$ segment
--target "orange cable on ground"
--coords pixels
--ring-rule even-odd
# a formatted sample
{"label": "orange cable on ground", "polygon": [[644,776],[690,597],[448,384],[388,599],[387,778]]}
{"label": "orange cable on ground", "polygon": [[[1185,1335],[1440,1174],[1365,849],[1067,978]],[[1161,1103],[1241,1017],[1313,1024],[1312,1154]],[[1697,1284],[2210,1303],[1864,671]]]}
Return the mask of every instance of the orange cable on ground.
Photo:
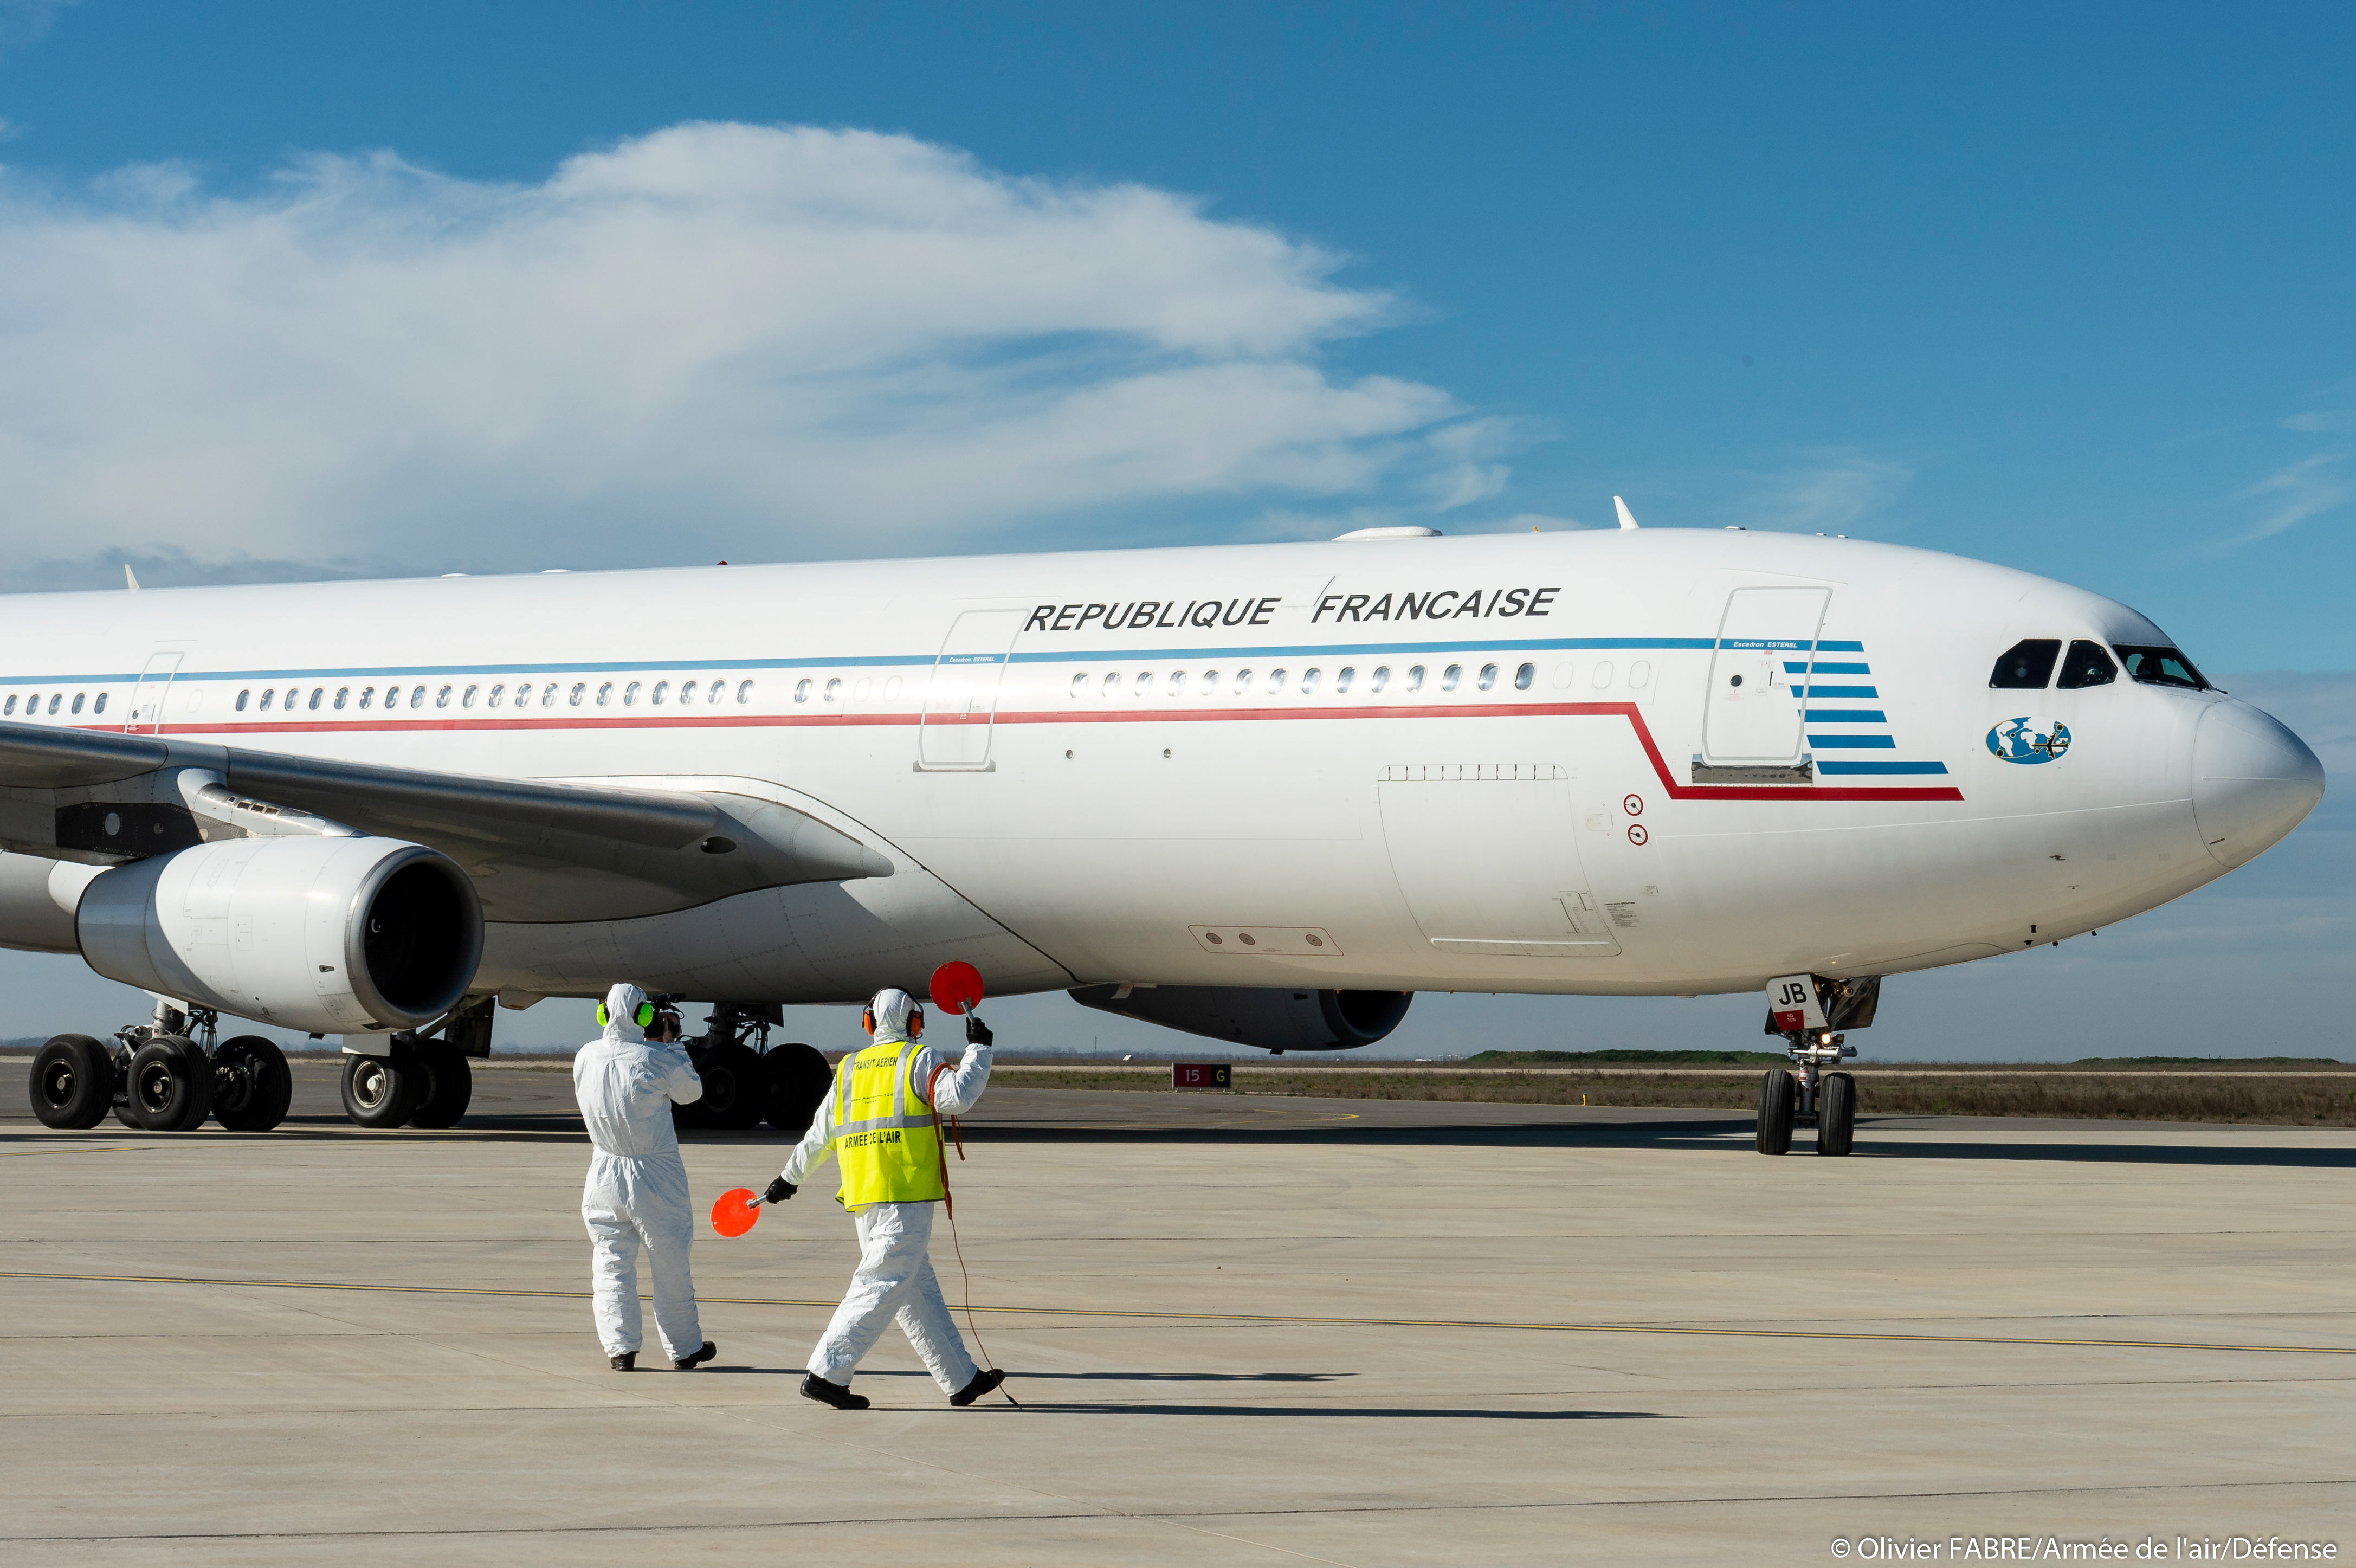
{"label": "orange cable on ground", "polygon": [[[993,1357],[988,1350],[971,1313],[969,1272],[962,1256],[961,1243],[954,1216],[954,1206],[949,1186],[946,1143],[939,1138],[940,1116],[936,1091],[939,1077],[951,1070],[951,1064],[937,1062],[927,1082],[926,1099],[934,1119],[944,1193],[943,1203],[951,1225],[953,1248],[960,1267],[962,1292],[962,1308],[982,1361],[990,1369],[997,1370]],[[949,1121],[949,1139],[955,1142],[960,1162],[966,1159],[958,1118],[953,1114]],[[1018,1410],[1023,1408],[1001,1382],[998,1391]]]}

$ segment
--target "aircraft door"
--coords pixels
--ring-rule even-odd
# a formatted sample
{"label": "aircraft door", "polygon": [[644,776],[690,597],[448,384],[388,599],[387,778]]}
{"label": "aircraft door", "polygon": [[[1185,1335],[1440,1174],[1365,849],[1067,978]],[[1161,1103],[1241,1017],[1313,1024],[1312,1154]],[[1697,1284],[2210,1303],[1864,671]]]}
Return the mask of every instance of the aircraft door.
{"label": "aircraft door", "polygon": [[1802,699],[1795,688],[1806,685],[1804,678],[1786,665],[1810,666],[1831,593],[1826,586],[1751,586],[1736,588],[1730,594],[1713,653],[1702,728],[1702,758],[1708,764],[1746,767],[1791,767],[1798,765],[1804,749]]}
{"label": "aircraft door", "polygon": [[1415,921],[1435,950],[1461,954],[1565,958],[1612,956],[1622,950],[1590,886],[1575,834],[1573,786],[1547,764],[1395,768],[1378,787],[1384,832],[1395,874]]}
{"label": "aircraft door", "polygon": [[958,615],[939,651],[926,689],[918,730],[918,767],[923,770],[988,770],[996,707],[1012,647],[1023,621],[1024,609],[968,610]]}
{"label": "aircraft door", "polygon": [[165,700],[184,655],[181,650],[160,650],[152,653],[142,671],[126,710],[123,732],[155,734],[160,729]]}

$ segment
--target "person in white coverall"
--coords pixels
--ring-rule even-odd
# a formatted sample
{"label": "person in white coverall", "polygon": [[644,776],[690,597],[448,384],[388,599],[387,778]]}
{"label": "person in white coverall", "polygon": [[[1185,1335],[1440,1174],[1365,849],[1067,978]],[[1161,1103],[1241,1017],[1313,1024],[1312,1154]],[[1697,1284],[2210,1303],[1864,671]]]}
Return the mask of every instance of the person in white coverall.
{"label": "person in white coverall", "polygon": [[862,1253],[850,1289],[808,1361],[801,1394],[841,1410],[867,1409],[869,1401],[848,1388],[858,1365],[890,1320],[896,1320],[953,1407],[968,1406],[1004,1380],[1003,1371],[977,1369],[953,1323],[927,1254],[935,1208],[947,1197],[947,1169],[937,1118],[967,1112],[978,1102],[990,1075],[992,1033],[977,1018],[967,1015],[968,1049],[954,1065],[920,1043],[924,1016],[905,992],[890,988],[876,993],[863,1019],[873,1044],[842,1059],[807,1133],[764,1196],[770,1203],[787,1199],[830,1153],[837,1157],[843,1183],[837,1197],[853,1214]]}
{"label": "person in white coverall", "polygon": [[651,1262],[655,1314],[662,1344],[675,1369],[689,1369],[713,1358],[717,1347],[702,1337],[690,1265],[694,1215],[670,1107],[701,1099],[702,1084],[678,1036],[677,1013],[655,1008],[635,983],[612,985],[599,1015],[604,1035],[580,1048],[573,1063],[575,1094],[594,1147],[581,1208],[593,1244],[593,1306],[597,1331],[614,1370],[634,1370],[643,1337],[637,1264],[642,1243]]}

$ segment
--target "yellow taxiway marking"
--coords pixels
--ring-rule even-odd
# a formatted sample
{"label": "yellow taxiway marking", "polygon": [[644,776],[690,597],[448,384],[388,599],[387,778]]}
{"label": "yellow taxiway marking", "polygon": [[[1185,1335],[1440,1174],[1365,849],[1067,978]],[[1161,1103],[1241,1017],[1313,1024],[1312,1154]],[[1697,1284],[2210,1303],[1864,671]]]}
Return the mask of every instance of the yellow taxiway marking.
{"label": "yellow taxiway marking", "polygon": [[[1617,1334],[1778,1339],[2150,1349],[2277,1354],[2356,1355],[2356,1346],[2270,1345],[2139,1339],[1946,1334],[1821,1329],[1786,1329],[1459,1319],[1429,1319],[1237,1313],[1101,1309],[975,1305],[969,1311],[1011,1316],[1187,1323],[1201,1322],[1375,1327],[1427,1327],[1577,1334]],[[589,1292],[244,1278],[125,1275],[0,1270],[0,1279],[433,1294],[518,1299],[589,1300]],[[701,1304],[833,1309],[835,1299],[758,1298],[702,1295]]]}

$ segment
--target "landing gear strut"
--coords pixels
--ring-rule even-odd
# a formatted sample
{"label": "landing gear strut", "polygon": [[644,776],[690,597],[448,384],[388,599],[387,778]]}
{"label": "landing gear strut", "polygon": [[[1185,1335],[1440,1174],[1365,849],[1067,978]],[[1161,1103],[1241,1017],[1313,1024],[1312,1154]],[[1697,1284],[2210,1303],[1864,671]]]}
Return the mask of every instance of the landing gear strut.
{"label": "landing gear strut", "polygon": [[36,1057],[31,1084],[32,1109],[44,1124],[59,1129],[88,1130],[112,1112],[125,1127],[154,1132],[194,1132],[210,1116],[228,1131],[256,1133],[273,1129],[285,1114],[291,1095],[291,1072],[277,1045],[262,1036],[241,1036],[216,1045],[219,1015],[209,1009],[184,1009],[159,1000],[152,1023],[117,1030],[112,1048],[88,1035],[60,1035],[47,1042]]}
{"label": "landing gear strut", "polygon": [[456,1125],[470,1105],[473,1082],[469,1058],[488,1057],[495,997],[467,998],[448,1015],[423,1031],[394,1033],[380,1044],[371,1040],[364,1053],[347,1044],[341,1087],[341,1100],[348,1116],[356,1125],[381,1131],[405,1126],[436,1131]]}
{"label": "landing gear strut", "polygon": [[1818,1155],[1845,1156],[1852,1152],[1857,1098],[1854,1076],[1833,1069],[1858,1053],[1837,1030],[1870,1026],[1878,1006],[1879,977],[1835,979],[1805,974],[1779,977],[1770,982],[1767,1033],[1781,1035],[1796,1072],[1779,1068],[1769,1070],[1762,1081],[1755,1145],[1762,1155],[1782,1155],[1789,1151],[1794,1125],[1814,1125]]}

